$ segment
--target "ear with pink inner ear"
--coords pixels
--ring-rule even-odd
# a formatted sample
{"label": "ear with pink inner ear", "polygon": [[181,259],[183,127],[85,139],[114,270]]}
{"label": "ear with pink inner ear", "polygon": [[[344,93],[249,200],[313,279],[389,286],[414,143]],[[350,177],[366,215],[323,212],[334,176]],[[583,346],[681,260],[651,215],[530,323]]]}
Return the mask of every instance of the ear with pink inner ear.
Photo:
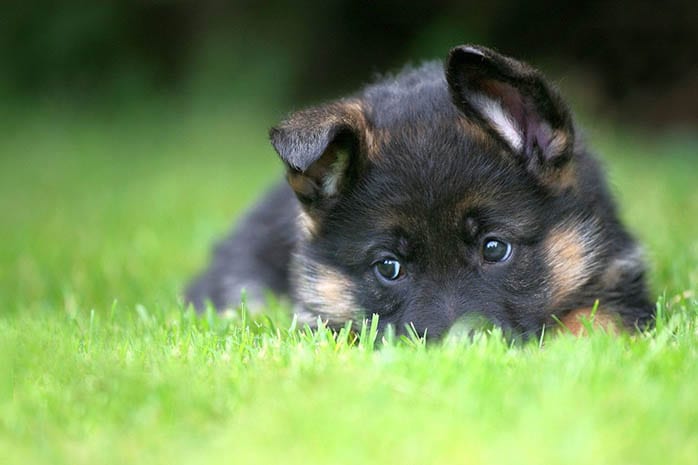
{"label": "ear with pink inner ear", "polygon": [[525,162],[530,170],[541,173],[549,168],[562,166],[571,158],[574,141],[574,131],[570,112],[555,89],[548,84],[540,72],[525,64],[481,46],[464,45],[451,49],[446,65],[446,77],[454,103],[466,116],[484,125],[489,132],[502,141]]}

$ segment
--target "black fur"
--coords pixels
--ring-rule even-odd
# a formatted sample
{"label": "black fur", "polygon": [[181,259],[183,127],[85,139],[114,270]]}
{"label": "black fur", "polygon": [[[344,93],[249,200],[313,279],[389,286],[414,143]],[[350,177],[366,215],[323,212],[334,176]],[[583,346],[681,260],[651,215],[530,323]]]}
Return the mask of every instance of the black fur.
{"label": "black fur", "polygon": [[[618,317],[620,324],[629,328],[649,325],[654,313],[644,283],[644,267],[638,247],[621,224],[598,164],[577,139],[570,112],[554,88],[535,69],[483,47],[461,46],[452,50],[444,70],[439,63],[430,63],[369,85],[354,96],[296,113],[270,131],[271,141],[288,168],[288,184],[279,185],[243,218],[234,232],[216,248],[210,268],[191,285],[186,297],[199,308],[208,300],[219,308],[237,306],[243,288],[253,300],[261,298],[265,290],[290,296],[301,319],[312,324],[318,316],[336,326],[379,313],[381,328],[390,323],[399,330],[410,324],[419,332],[438,337],[460,319],[476,314],[518,335],[531,335],[578,309],[593,307],[596,299],[603,314]],[[512,245],[511,258],[499,264],[483,260],[483,243],[493,237]],[[395,282],[381,278],[375,264],[386,258],[400,261],[402,273]]]}

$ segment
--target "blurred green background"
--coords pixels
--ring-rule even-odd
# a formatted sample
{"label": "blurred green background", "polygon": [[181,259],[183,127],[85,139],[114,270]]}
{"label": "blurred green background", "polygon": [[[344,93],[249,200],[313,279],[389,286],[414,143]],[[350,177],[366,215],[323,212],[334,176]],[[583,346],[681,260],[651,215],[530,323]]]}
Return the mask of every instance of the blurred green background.
{"label": "blurred green background", "polygon": [[482,43],[534,63],[560,79],[563,87],[574,87],[589,111],[606,111],[638,123],[669,125],[695,125],[698,117],[698,3],[690,0],[670,0],[658,6],[655,2],[558,1],[548,0],[467,2],[457,1],[288,1],[156,0],[96,2],[85,0],[62,2],[35,0],[31,2],[5,2],[0,20],[0,88],[7,99],[60,99],[72,103],[105,105],[157,96],[212,97],[219,102],[241,101],[256,108],[283,108],[351,91],[376,73],[394,70],[406,62],[443,57],[451,46],[467,42]]}
{"label": "blurred green background", "polygon": [[[528,0],[524,2],[294,1],[15,1],[0,6],[0,464],[245,463],[695,463],[698,294],[698,1],[681,0],[660,3]],[[562,337],[544,347],[515,348],[495,337],[425,351],[408,345],[375,351],[336,342],[327,332],[275,331],[290,326],[284,306],[270,305],[266,326],[181,312],[181,292],[188,279],[205,265],[211,246],[266,187],[282,178],[282,166],[267,139],[267,130],[289,111],[349,92],[381,73],[427,59],[443,59],[451,46],[473,41],[532,62],[550,76],[570,99],[591,147],[600,154],[623,218],[647,250],[652,291],[666,315],[649,336],[615,338],[599,333],[583,341]]]}
{"label": "blurred green background", "polygon": [[470,2],[268,1],[112,1],[4,2],[0,19],[0,217],[3,223],[0,259],[0,311],[109,309],[115,299],[127,305],[158,302],[174,304],[188,278],[205,264],[211,244],[265,188],[280,178],[283,170],[267,139],[267,129],[291,110],[350,92],[380,73],[395,71],[406,63],[444,58],[451,46],[468,42],[480,43],[536,64],[562,88],[580,117],[592,147],[602,154],[627,221],[649,249],[655,292],[692,290],[698,280],[693,264],[698,260],[698,195],[696,187],[698,107],[698,1],[668,1],[659,8],[640,2],[560,2],[547,0]]}

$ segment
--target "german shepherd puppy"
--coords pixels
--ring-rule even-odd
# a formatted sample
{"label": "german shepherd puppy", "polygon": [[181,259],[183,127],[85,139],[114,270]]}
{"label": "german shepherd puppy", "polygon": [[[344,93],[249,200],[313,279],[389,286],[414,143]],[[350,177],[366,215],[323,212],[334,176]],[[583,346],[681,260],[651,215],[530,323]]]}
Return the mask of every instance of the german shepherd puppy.
{"label": "german shepherd puppy", "polygon": [[540,334],[545,326],[564,324],[574,332],[583,331],[579,316],[593,317],[607,328],[643,328],[653,320],[653,306],[648,297],[641,251],[620,221],[599,165],[577,136],[571,113],[557,92],[535,68],[480,46],[464,45],[451,50],[444,66],[432,62],[371,84],[354,95],[294,113],[270,131],[271,142],[287,168],[287,180],[266,195],[215,250],[210,267],[190,286],[186,298],[198,308],[209,302],[219,309],[238,306],[243,290],[254,302],[268,291],[290,296],[300,321],[314,324],[319,317],[334,328],[378,314],[381,329],[391,324],[399,332],[408,326],[437,339],[460,319],[478,316],[522,338]]}

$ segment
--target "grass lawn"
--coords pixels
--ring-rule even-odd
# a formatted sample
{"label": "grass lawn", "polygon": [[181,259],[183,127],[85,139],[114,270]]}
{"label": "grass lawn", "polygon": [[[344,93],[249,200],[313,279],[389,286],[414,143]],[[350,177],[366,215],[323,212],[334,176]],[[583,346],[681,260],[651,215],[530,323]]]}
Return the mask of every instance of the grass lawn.
{"label": "grass lawn", "polygon": [[198,316],[183,310],[178,296],[186,280],[205,263],[210,244],[255,197],[282,173],[266,137],[266,129],[277,117],[253,116],[239,108],[231,112],[158,103],[148,109],[93,113],[29,108],[0,115],[0,464],[384,463],[495,464],[689,464],[698,461],[698,141],[695,136],[652,138],[602,125],[589,129],[594,148],[602,152],[626,220],[646,247],[652,268],[651,281],[661,312],[656,329],[646,335],[614,337],[598,332],[583,340],[565,336],[520,347],[509,347],[497,333],[425,347],[417,341],[388,341],[376,351],[369,336],[357,345],[346,336],[294,329],[281,304],[270,306],[269,314],[255,318]]}

